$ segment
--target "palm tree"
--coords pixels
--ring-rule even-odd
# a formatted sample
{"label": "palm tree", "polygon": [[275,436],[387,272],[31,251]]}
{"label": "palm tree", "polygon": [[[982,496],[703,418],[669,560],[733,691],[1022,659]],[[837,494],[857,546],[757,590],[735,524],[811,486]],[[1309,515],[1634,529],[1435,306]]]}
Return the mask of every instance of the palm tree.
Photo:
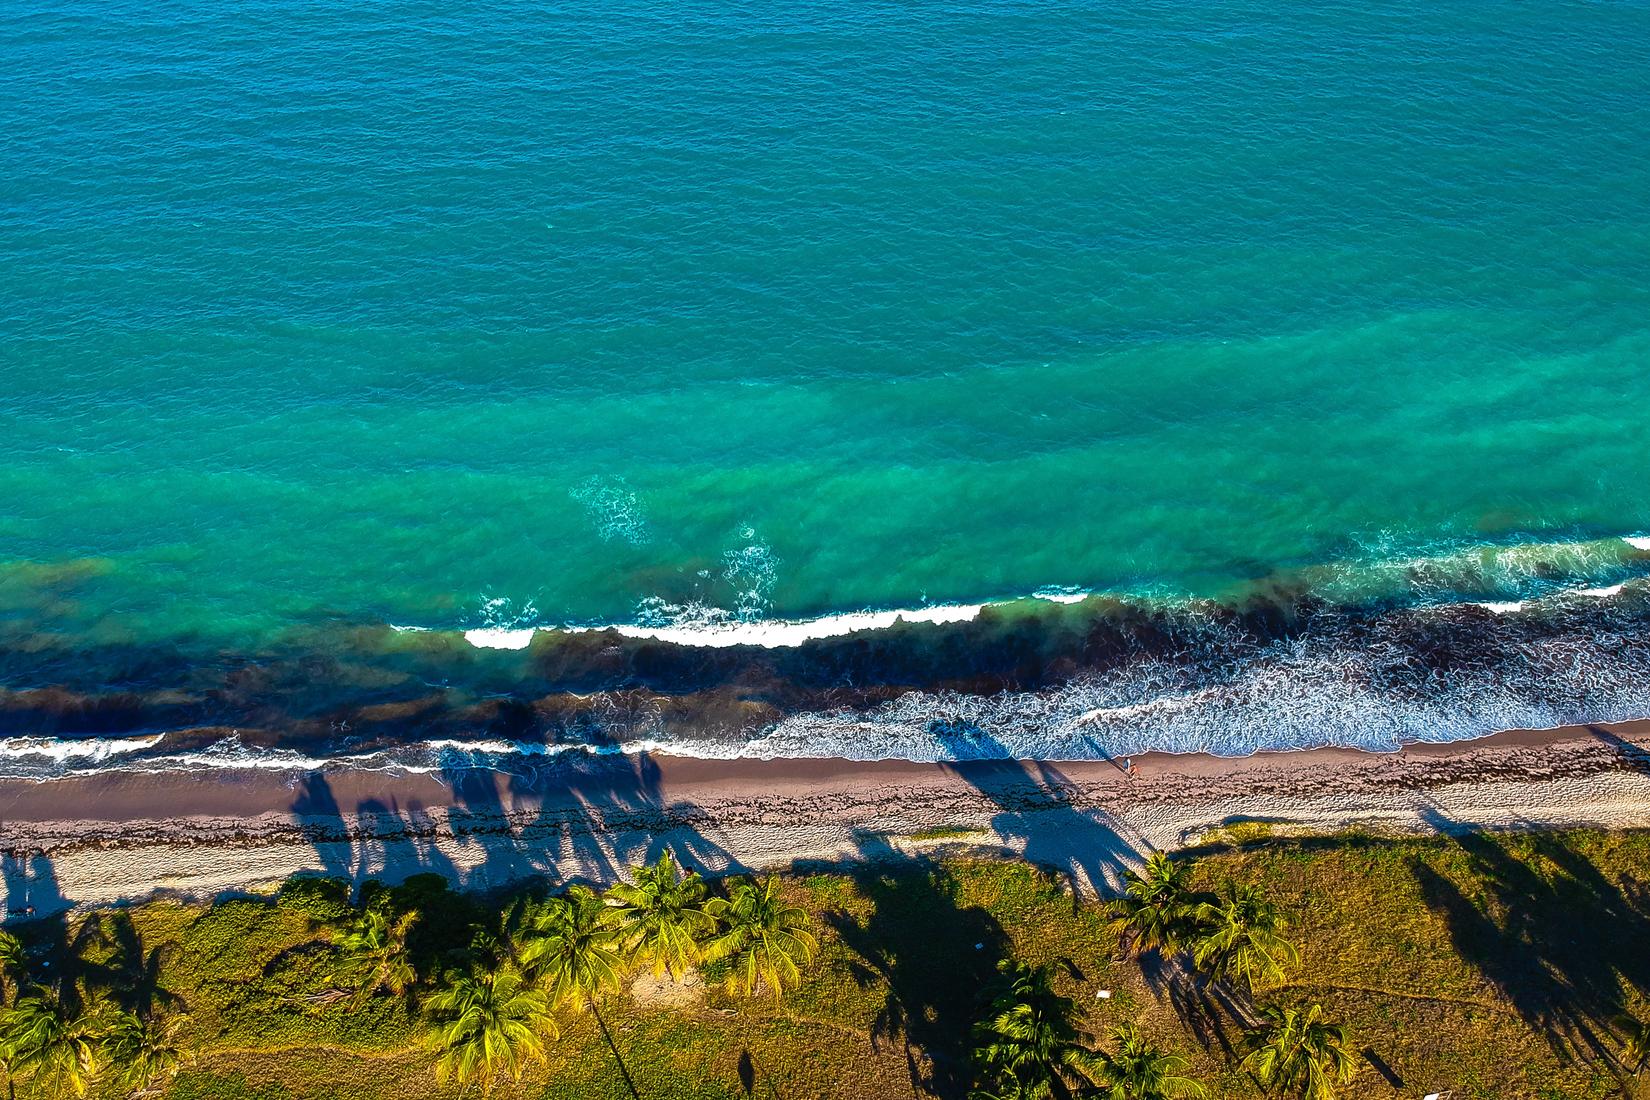
{"label": "palm tree", "polygon": [[58,1097],[71,1093],[84,1097],[99,1068],[93,1023],[84,1015],[71,1015],[55,996],[42,992],[18,1000],[0,1019],[0,1056],[11,1075],[28,1080],[47,1095]]}
{"label": "palm tree", "polygon": [[175,1035],[182,1018],[174,1016],[164,1022],[122,1009],[109,1016],[101,1038],[102,1051],[108,1058],[114,1081],[130,1092],[147,1092],[176,1075],[182,1063],[182,1052],[175,1042]]}
{"label": "palm tree", "polygon": [[696,964],[701,956],[700,937],[716,929],[716,921],[704,908],[706,889],[697,871],[682,875],[668,850],[650,867],[634,867],[635,885],[620,883],[611,888],[607,896],[617,903],[617,916],[626,949],[651,967],[655,977],[668,972],[675,978]]}
{"label": "palm tree", "polygon": [[1188,883],[1191,867],[1186,863],[1176,863],[1163,852],[1153,852],[1139,872],[1129,871],[1125,874],[1125,895],[1108,903],[1112,926],[1124,937],[1130,938],[1135,953],[1176,947],[1187,933],[1194,908]]}
{"label": "palm tree", "polygon": [[1205,929],[1194,951],[1194,962],[1217,979],[1232,980],[1240,979],[1252,997],[1258,983],[1281,981],[1287,967],[1299,966],[1299,953],[1281,934],[1287,923],[1275,906],[1251,886],[1230,886],[1222,902],[1199,905],[1196,916]]}
{"label": "palm tree", "polygon": [[805,910],[785,904],[778,879],[770,876],[760,881],[738,880],[731,886],[728,899],[713,899],[705,908],[723,929],[706,947],[703,957],[708,961],[730,960],[728,988],[748,994],[763,986],[772,991],[776,1000],[786,984],[798,985],[801,981],[801,966],[810,961],[818,945]]}
{"label": "palm tree", "polygon": [[588,887],[574,885],[563,895],[549,899],[529,914],[521,934],[520,958],[528,973],[547,988],[553,1001],[559,1004],[579,1000],[591,1003],[599,994],[617,988],[622,982],[624,963],[621,953],[623,937],[616,912]]}
{"label": "palm tree", "polygon": [[521,968],[520,950],[532,935],[531,923],[542,907],[542,902],[529,895],[518,895],[502,908],[488,907],[483,921],[471,927],[471,939],[463,953],[471,965],[494,969],[509,965]]}
{"label": "palm tree", "polygon": [[8,931],[0,930],[0,1004],[9,1004],[21,991],[27,971],[27,958],[22,944],[18,937]]}
{"label": "palm tree", "polygon": [[1635,1076],[1642,1072],[1650,1061],[1650,1026],[1633,1016],[1624,1014],[1615,1018],[1612,1022],[1622,1033],[1622,1064],[1628,1067]]}
{"label": "palm tree", "polygon": [[363,1002],[382,989],[398,996],[406,993],[418,980],[408,946],[408,936],[421,916],[415,909],[392,918],[387,906],[374,904],[362,911],[351,924],[337,935],[337,941],[361,976],[361,986],[356,1000]]}
{"label": "palm tree", "polygon": [[1097,1056],[1096,1078],[1101,1087],[1096,1095],[1107,1100],[1193,1100],[1207,1095],[1203,1084],[1178,1073],[1188,1064],[1186,1059],[1166,1053],[1145,1040],[1133,1024],[1124,1024],[1113,1032],[1117,1045],[1116,1053],[1100,1052]]}
{"label": "palm tree", "polygon": [[1335,1100],[1335,1086],[1350,1082],[1356,1071],[1356,1063],[1348,1047],[1346,1028],[1323,1021],[1321,1005],[1313,1004],[1307,1009],[1268,1007],[1260,1012],[1265,1024],[1250,1035],[1251,1050],[1242,1063],[1264,1086],[1295,1092],[1306,1100]]}
{"label": "palm tree", "polygon": [[[21,941],[9,931],[0,930],[0,1007],[10,1006],[21,994],[27,975],[27,957]],[[0,1066],[6,1074],[9,1095],[15,1098],[14,1067],[14,1053],[7,1047],[0,1043]]]}
{"label": "palm tree", "polygon": [[528,1062],[545,1060],[544,1036],[554,1039],[559,1035],[546,994],[529,986],[518,971],[508,968],[497,971],[480,971],[459,976],[429,998],[425,1009],[437,1026],[428,1043],[438,1055],[435,1067],[437,1078],[444,1083],[450,1079],[462,1086],[477,1082],[488,1092],[505,1072],[517,1080]]}
{"label": "palm tree", "polygon": [[597,997],[623,983],[624,962],[620,953],[624,938],[617,911],[586,886],[571,886],[563,896],[550,899],[528,916],[519,957],[539,981],[548,987],[556,1005],[580,1001],[592,1014],[633,1096],[639,1095],[621,1055],[599,1011]]}
{"label": "palm tree", "polygon": [[977,1084],[970,1096],[975,1100],[1066,1100],[1095,1079],[1096,1057],[1083,1045],[1090,1038],[1075,1025],[1075,1003],[1053,991],[1050,967],[1031,967],[1006,960],[999,966],[1010,980],[1006,991],[993,1002],[986,1019],[975,1027]]}

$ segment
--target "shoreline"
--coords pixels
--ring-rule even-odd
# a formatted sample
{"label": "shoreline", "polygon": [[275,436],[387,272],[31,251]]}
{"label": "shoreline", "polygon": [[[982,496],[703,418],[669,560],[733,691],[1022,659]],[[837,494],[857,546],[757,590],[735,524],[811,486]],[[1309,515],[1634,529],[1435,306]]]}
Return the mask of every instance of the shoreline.
{"label": "shoreline", "polygon": [[458,635],[334,623],[255,651],[229,649],[210,657],[107,640],[82,646],[61,632],[19,637],[1,651],[0,686],[0,760],[5,774],[26,779],[57,779],[115,762],[134,770],[358,767],[454,770],[475,766],[515,767],[513,756],[658,750],[706,758],[1105,759],[1161,750],[1292,751],[1332,743],[1383,752],[1415,739],[1477,739],[1498,730],[1650,716],[1650,588],[1631,582],[1614,598],[1538,598],[1514,613],[1473,603],[1367,606],[1332,604],[1275,578],[1235,603],[1151,606],[1095,597],[1072,604],[1037,598],[952,619],[951,612],[788,645],[688,644],[611,629],[539,633],[522,649],[478,648]]}
{"label": "shoreline", "polygon": [[195,899],[267,889],[301,872],[394,882],[430,871],[468,889],[493,889],[535,875],[605,884],[669,846],[689,866],[716,873],[911,859],[934,852],[1021,857],[1057,871],[1079,892],[1105,891],[1150,850],[1187,847],[1231,821],[1265,822],[1279,835],[1362,829],[1386,833],[1522,828],[1650,827],[1650,720],[1543,730],[1513,730],[1466,742],[1409,745],[1392,754],[1334,747],[1238,757],[1157,753],[1138,756],[1132,780],[1117,764],[1102,761],[917,763],[828,760],[721,761],[654,756],[596,758],[577,767],[546,768],[530,779],[492,770],[466,773],[450,784],[433,775],[362,772],[150,774],[124,772],[42,781],[0,781],[0,846],[6,918],[171,896]]}

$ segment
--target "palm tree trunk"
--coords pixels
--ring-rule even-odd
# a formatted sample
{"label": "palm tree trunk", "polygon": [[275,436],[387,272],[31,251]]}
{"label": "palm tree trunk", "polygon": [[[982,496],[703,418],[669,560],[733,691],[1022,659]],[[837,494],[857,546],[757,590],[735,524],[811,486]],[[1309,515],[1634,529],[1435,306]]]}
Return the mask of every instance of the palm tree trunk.
{"label": "palm tree trunk", "polygon": [[607,1026],[600,1013],[594,998],[587,996],[587,1002],[602,1034],[619,1067],[621,1075],[634,1100],[640,1100],[639,1093],[617,1048]]}

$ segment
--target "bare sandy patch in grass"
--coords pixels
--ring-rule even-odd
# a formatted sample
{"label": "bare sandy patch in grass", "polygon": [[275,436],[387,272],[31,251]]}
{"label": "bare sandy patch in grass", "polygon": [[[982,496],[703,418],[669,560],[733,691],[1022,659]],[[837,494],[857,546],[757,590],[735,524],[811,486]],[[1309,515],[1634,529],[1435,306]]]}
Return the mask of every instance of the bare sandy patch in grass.
{"label": "bare sandy patch in grass", "polygon": [[695,970],[690,970],[678,978],[668,973],[658,976],[644,971],[632,981],[629,991],[632,998],[639,1006],[651,1008],[682,1007],[697,1003],[703,998],[704,984],[701,975]]}

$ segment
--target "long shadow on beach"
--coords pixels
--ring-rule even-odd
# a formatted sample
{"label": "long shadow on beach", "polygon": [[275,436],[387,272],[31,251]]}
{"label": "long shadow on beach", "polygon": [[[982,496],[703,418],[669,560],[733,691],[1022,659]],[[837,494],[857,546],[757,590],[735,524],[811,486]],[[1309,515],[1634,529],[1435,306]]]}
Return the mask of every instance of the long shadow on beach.
{"label": "long shadow on beach", "polygon": [[74,904],[62,893],[52,861],[42,852],[37,851],[27,854],[7,853],[0,856],[0,879],[5,891],[5,920],[23,920],[55,914],[68,910]]}
{"label": "long shadow on beach", "polygon": [[712,836],[707,816],[690,802],[665,803],[658,765],[649,756],[572,752],[504,772],[480,755],[453,754],[439,776],[450,795],[442,807],[388,795],[341,805],[325,772],[310,772],[303,779],[291,810],[312,836],[320,874],[345,880],[356,889],[370,879],[392,884],[422,873],[435,873],[462,888],[492,890],[541,875],[556,883],[579,881],[605,886],[668,849],[686,867],[712,874],[745,870]]}
{"label": "long shadow on beach", "polygon": [[1650,772],[1650,750],[1624,738],[1605,727],[1595,724],[1588,724],[1585,728],[1593,737],[1614,749],[1621,767],[1627,770],[1641,772]]}
{"label": "long shadow on beach", "polygon": [[1074,893],[1098,894],[1113,891],[1120,883],[1124,871],[1140,864],[1150,846],[1115,818],[1098,807],[1080,807],[1081,789],[1052,762],[1010,760],[1006,746],[974,723],[936,720],[928,728],[954,762],[943,767],[964,780],[999,809],[990,824],[1025,859],[1059,873]]}

